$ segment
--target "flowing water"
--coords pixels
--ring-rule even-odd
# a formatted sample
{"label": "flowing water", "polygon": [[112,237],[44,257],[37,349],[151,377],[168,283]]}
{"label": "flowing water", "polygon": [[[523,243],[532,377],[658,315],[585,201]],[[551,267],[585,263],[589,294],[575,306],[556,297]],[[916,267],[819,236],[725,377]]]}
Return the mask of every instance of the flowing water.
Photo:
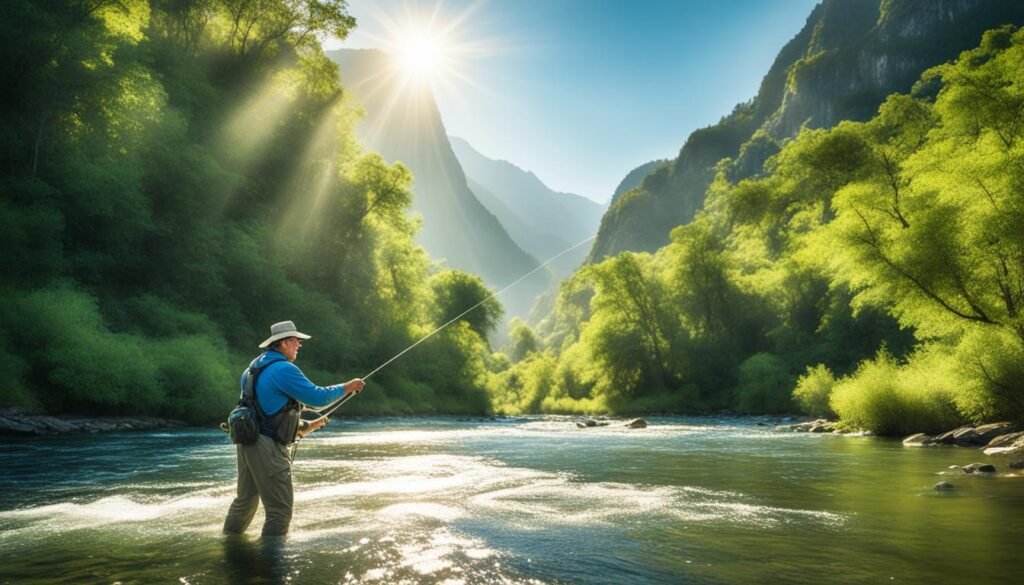
{"label": "flowing water", "polygon": [[[525,418],[480,422],[441,418],[338,421],[301,443],[294,463],[296,509],[290,536],[285,541],[261,542],[262,508],[247,537],[224,537],[219,529],[234,490],[235,450],[220,431],[202,430],[0,440],[0,583],[175,583],[179,584],[266,583],[342,584],[631,583],[716,584],[779,583],[1008,583],[1019,575],[1024,527],[1024,477],[997,460],[1000,472],[993,477],[968,476],[948,466],[988,460],[980,451],[954,448],[910,449],[896,441],[864,437],[783,433],[757,426],[750,420],[653,418],[648,429],[631,430],[616,425],[580,430],[567,418]],[[943,478],[956,486],[946,493],[931,488]]]}

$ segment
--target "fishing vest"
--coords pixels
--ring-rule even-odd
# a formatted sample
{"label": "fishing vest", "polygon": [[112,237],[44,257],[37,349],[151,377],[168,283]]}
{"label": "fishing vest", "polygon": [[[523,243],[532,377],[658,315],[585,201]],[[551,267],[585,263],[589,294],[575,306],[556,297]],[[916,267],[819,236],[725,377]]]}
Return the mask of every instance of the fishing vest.
{"label": "fishing vest", "polygon": [[295,441],[300,422],[300,413],[303,407],[302,403],[290,397],[284,407],[271,417],[267,417],[259,403],[256,390],[256,385],[262,371],[274,363],[287,361],[282,359],[272,361],[259,367],[250,366],[244,387],[242,400],[244,401],[248,398],[250,404],[254,406],[260,434],[273,438],[282,445],[290,445]]}

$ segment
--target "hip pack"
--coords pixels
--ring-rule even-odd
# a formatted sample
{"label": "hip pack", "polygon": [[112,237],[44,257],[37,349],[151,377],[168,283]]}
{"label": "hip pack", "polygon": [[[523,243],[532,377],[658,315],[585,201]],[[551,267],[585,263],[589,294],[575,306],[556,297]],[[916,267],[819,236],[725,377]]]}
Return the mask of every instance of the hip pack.
{"label": "hip pack", "polygon": [[236,444],[251,445],[258,441],[262,428],[266,428],[272,432],[274,437],[279,443],[287,445],[294,441],[298,429],[299,403],[291,399],[281,411],[268,420],[259,405],[255,390],[257,381],[262,371],[270,365],[285,360],[274,360],[260,366],[250,366],[238,405],[228,416],[227,424],[231,441]]}

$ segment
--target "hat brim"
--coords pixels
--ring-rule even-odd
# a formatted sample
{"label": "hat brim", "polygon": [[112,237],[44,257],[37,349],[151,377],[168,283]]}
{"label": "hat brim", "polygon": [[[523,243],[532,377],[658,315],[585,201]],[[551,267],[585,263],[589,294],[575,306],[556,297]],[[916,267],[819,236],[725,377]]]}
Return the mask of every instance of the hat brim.
{"label": "hat brim", "polygon": [[269,345],[278,340],[290,337],[296,337],[303,340],[306,340],[312,337],[308,335],[297,331],[288,331],[280,333],[271,336],[257,346],[262,349],[269,347]]}

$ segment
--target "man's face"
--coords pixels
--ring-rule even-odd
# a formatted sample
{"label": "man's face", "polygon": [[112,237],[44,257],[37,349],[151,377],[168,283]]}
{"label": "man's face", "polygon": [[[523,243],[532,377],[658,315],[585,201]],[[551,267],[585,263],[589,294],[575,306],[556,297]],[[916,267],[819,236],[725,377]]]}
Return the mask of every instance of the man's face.
{"label": "man's face", "polygon": [[283,340],[279,345],[281,353],[291,362],[295,360],[300,347],[301,347],[301,341],[296,337],[291,337]]}

